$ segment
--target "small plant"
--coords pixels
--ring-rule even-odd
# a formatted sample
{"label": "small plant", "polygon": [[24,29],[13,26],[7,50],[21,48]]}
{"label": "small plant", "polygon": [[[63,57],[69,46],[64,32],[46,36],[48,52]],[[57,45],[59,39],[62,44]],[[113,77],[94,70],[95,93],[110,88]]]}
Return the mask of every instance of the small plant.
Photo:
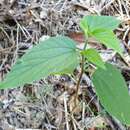
{"label": "small plant", "polygon": [[86,37],[86,42],[84,46],[83,50],[76,48],[76,42],[71,39],[65,36],[60,36],[52,37],[44,41],[39,40],[39,44],[34,47],[30,50],[20,59],[17,62],[12,68],[12,69],[7,75],[4,81],[0,83],[0,87],[1,89],[17,87],[25,84],[26,83],[30,83],[35,80],[39,80],[40,78],[55,74],[69,74],[73,73],[74,69],[79,65],[81,66],[81,70],[79,78],[77,84],[77,90],[75,95],[75,99],[79,98],[78,97],[78,92],[80,84],[84,71],[86,60],[88,65],[93,64],[97,67],[96,68],[91,78],[97,94],[100,100],[106,111],[119,120],[125,124],[130,125],[130,97],[128,93],[127,86],[125,81],[119,70],[110,63],[104,63],[99,54],[98,51],[92,48],[87,49],[88,40],[89,36],[95,38],[96,40],[117,52],[122,57],[122,50],[119,44],[119,42],[115,35],[114,36],[113,30],[117,28],[120,23],[120,21],[110,16],[86,16],[81,20],[80,25],[81,29],[83,30]]}

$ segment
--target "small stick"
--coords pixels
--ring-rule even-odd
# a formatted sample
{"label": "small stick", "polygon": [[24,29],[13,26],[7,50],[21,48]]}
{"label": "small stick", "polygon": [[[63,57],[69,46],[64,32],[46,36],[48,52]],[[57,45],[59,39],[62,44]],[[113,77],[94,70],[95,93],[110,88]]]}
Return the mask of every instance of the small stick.
{"label": "small stick", "polygon": [[65,114],[66,127],[66,130],[70,130],[69,129],[68,116],[67,112],[68,114],[67,108],[67,104],[65,94],[64,96],[64,102]]}

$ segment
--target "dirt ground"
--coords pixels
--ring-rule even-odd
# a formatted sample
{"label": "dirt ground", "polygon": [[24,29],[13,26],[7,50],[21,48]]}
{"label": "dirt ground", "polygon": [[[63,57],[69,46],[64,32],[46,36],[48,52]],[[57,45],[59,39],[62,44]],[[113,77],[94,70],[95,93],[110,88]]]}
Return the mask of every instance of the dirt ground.
{"label": "dirt ground", "polygon": [[[121,45],[124,50],[124,60],[120,59],[113,51],[104,49],[103,47],[93,42],[89,45],[96,48],[100,48],[101,56],[105,61],[109,61],[117,66],[122,72],[129,87],[130,81],[130,59],[129,55],[130,51],[130,0],[0,0],[0,81],[2,81],[11,68],[15,63],[17,59],[23,55],[27,50],[35,46],[40,37],[45,36],[65,35],[70,37],[77,41],[77,46],[82,46],[84,43],[84,38],[80,28],[79,27],[79,22],[82,17],[86,15],[91,15],[95,14],[100,15],[109,15],[114,16],[123,21],[119,28],[115,32],[119,39]],[[110,129],[123,130],[128,129],[123,125],[115,119],[114,119],[107,113],[103,113],[103,108],[100,103],[99,99],[97,98],[93,87],[92,87],[89,73],[84,74],[80,87],[79,98],[78,103],[80,104],[75,109],[73,115],[72,112],[73,105],[74,95],[76,88],[75,87],[76,82],[75,78],[79,76],[80,69],[77,69],[74,75],[75,77],[69,75],[57,76],[49,76],[48,78],[25,85],[18,88],[10,89],[0,90],[0,130],[21,130],[25,129],[32,130],[86,130],[105,129]]]}

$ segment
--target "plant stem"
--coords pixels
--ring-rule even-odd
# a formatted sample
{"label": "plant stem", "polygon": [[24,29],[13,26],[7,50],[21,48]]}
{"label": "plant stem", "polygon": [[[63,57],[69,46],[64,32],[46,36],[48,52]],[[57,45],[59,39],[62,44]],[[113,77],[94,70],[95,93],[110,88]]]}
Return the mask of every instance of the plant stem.
{"label": "plant stem", "polygon": [[[84,66],[85,58],[83,54],[82,53],[81,62],[81,70],[78,81],[77,80],[76,91],[74,100],[75,108],[77,106],[77,102],[78,94],[79,89],[81,80],[84,72]],[[86,40],[83,50],[85,50],[87,45],[87,40]]]}

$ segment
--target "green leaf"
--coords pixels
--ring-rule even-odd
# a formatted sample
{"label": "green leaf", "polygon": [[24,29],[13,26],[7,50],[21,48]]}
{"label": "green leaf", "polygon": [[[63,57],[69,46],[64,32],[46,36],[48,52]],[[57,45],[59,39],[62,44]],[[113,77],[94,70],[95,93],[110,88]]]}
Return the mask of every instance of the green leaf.
{"label": "green leaf", "polygon": [[80,27],[84,32],[87,38],[88,38],[89,29],[87,21],[84,17],[83,19],[81,19],[80,23]]}
{"label": "green leaf", "polygon": [[122,55],[123,50],[122,49],[120,46],[119,42],[114,33],[113,34],[113,30],[117,28],[120,23],[121,22],[114,17],[110,16],[86,16],[81,20],[80,25],[80,26],[85,33],[85,34],[87,37],[90,36],[95,38],[103,44],[104,44],[108,47],[112,48],[113,49],[117,52]]}
{"label": "green leaf", "polygon": [[98,68],[94,73],[92,76],[92,81],[96,90],[97,95],[98,95],[102,105],[103,105],[107,112],[108,112],[113,116],[115,117],[123,123],[129,125],[130,125],[130,95],[129,97],[127,86],[125,81],[120,72],[117,68],[112,65],[108,63],[105,64],[106,68],[107,69],[104,69]]}
{"label": "green leaf", "polygon": [[22,85],[23,85],[26,83],[30,83],[35,80],[38,80],[43,77],[46,77],[51,74],[55,74],[70,73],[77,67],[78,63],[78,54],[76,51],[76,46],[74,41],[67,37],[61,36],[56,36],[58,37],[54,37],[47,39],[49,40],[41,41],[40,42],[40,43],[30,50],[20,59],[17,62],[13,67],[11,71],[11,72],[8,73],[5,80],[1,83],[0,84],[0,88],[9,88],[16,87]]}
{"label": "green leaf", "polygon": [[84,31],[87,30],[92,33],[94,31],[100,29],[113,30],[117,28],[120,23],[121,22],[114,17],[112,16],[86,16],[81,20],[80,25],[80,26]]}
{"label": "green leaf", "polygon": [[99,67],[106,69],[105,68],[104,63],[101,58],[98,52],[94,49],[90,48],[91,49],[88,49],[84,51],[83,52],[83,53],[89,62],[91,62]]}
{"label": "green leaf", "polygon": [[121,55],[122,55],[123,50],[120,45],[119,42],[119,40],[118,40],[113,32],[108,30],[100,29],[102,30],[97,30],[92,33],[91,35],[97,40],[108,47],[111,48],[117,52]]}

